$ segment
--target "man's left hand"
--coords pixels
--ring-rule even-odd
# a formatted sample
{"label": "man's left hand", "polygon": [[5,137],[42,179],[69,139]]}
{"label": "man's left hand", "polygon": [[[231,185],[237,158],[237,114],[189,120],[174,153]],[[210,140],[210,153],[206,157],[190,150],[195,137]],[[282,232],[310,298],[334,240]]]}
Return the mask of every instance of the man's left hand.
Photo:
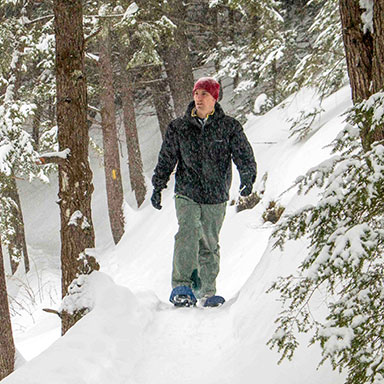
{"label": "man's left hand", "polygon": [[154,189],[151,199],[151,204],[152,202],[153,207],[159,210],[162,209],[161,202],[161,191],[159,190]]}

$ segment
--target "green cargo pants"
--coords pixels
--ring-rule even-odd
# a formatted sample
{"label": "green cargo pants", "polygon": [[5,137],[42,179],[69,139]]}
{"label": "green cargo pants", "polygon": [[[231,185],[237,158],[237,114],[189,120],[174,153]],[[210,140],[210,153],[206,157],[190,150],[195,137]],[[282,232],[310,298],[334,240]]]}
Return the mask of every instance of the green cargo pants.
{"label": "green cargo pants", "polygon": [[216,278],[219,272],[220,255],[219,248],[219,233],[224,220],[227,203],[215,204],[199,204],[184,196],[176,195],[175,200],[176,212],[179,228],[175,238],[172,279],[172,287],[182,286],[187,286],[192,288],[197,298],[202,297],[206,295],[210,296],[216,294]]}

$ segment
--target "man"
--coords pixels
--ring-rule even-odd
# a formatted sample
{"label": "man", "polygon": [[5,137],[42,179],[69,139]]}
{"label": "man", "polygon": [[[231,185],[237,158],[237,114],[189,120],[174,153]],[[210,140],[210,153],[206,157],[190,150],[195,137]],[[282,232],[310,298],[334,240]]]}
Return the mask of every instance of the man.
{"label": "man", "polygon": [[176,165],[175,204],[179,228],[175,238],[172,279],[172,292],[169,300],[176,306],[194,306],[199,298],[203,306],[216,306],[225,302],[221,296],[216,296],[216,278],[219,272],[219,233],[224,219],[232,176],[232,159],[237,167],[241,178],[240,193],[243,197],[251,194],[253,184],[256,178],[256,165],[252,149],[239,122],[225,114],[218,102],[220,84],[212,78],[203,77],[196,82],[193,89],[193,100],[188,107],[185,115],[171,122],[168,127],[160,152],[152,180],[154,189],[151,201],[155,209],[161,209],[161,192],[165,187]]}

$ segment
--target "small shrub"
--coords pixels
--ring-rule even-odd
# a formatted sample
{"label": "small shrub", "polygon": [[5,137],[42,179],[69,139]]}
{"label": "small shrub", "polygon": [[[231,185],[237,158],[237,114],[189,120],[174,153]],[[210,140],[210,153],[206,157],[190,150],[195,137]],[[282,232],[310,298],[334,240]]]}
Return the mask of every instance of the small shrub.
{"label": "small shrub", "polygon": [[266,222],[277,223],[285,209],[285,208],[281,206],[277,203],[275,201],[271,201],[268,206],[266,210],[263,214],[262,217],[265,223]]}
{"label": "small shrub", "polygon": [[239,200],[237,201],[236,212],[240,212],[247,209],[251,209],[253,208],[260,202],[261,198],[257,192],[255,192],[246,197],[239,197]]}

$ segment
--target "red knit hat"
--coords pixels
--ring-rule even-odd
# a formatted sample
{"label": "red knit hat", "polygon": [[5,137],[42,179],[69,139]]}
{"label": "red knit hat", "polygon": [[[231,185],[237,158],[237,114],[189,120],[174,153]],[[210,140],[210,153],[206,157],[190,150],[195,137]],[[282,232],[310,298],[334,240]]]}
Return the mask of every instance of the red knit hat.
{"label": "red knit hat", "polygon": [[199,79],[198,79],[195,84],[193,90],[193,94],[198,89],[203,89],[210,93],[215,100],[217,101],[219,97],[220,85],[214,78],[208,77],[203,77]]}

